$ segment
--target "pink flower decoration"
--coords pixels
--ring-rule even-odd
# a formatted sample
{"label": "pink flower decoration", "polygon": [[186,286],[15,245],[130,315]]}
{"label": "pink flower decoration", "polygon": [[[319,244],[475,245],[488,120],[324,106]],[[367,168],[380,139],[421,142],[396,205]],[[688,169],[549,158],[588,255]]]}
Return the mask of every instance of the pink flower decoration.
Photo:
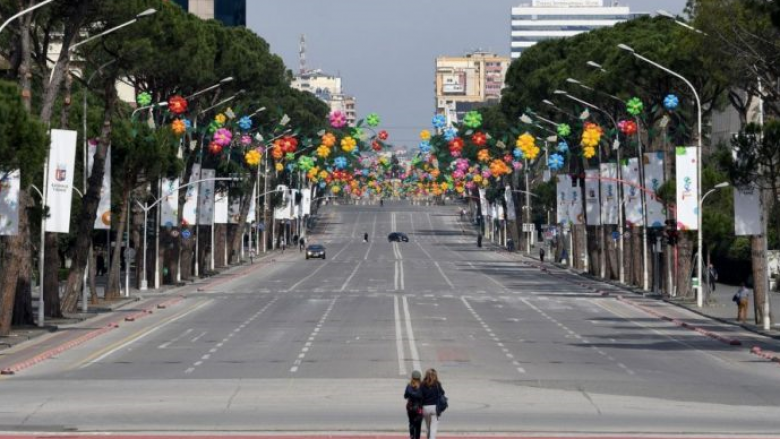
{"label": "pink flower decoration", "polygon": [[523,164],[520,162],[516,162],[516,161],[512,163],[514,170],[518,171],[522,169],[523,168]]}
{"label": "pink flower decoration", "polygon": [[247,135],[243,135],[241,138],[241,143],[243,146],[247,146],[251,144],[252,143],[252,139],[251,137]]}
{"label": "pink flower decoration", "polygon": [[465,185],[468,190],[473,190],[475,187],[475,183],[471,181],[470,181],[465,184],[467,185]]}
{"label": "pink flower decoration", "polygon": [[264,154],[265,152],[265,148],[261,146],[257,147],[256,149],[260,154]]}
{"label": "pink flower decoration", "polygon": [[457,179],[461,179],[463,178],[465,174],[461,170],[457,170],[453,172],[453,177]]}
{"label": "pink flower decoration", "polygon": [[223,147],[229,146],[232,140],[232,134],[229,129],[221,128],[216,131],[214,135],[213,142]]}
{"label": "pink flower decoration", "polygon": [[482,177],[485,178],[490,178],[491,176],[491,174],[490,170],[486,170],[482,171]]}
{"label": "pink flower decoration", "polygon": [[343,128],[347,123],[346,115],[340,111],[334,111],[329,117],[330,123],[333,128]]}

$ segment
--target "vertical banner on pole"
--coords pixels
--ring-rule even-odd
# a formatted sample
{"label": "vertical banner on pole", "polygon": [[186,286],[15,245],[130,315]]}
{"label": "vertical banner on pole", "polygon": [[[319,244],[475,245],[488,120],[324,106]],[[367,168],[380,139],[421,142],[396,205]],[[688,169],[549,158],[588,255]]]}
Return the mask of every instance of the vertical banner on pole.
{"label": "vertical banner on pole", "polygon": [[227,224],[229,220],[229,199],[228,190],[224,189],[216,192],[215,196],[214,209],[214,219],[215,223],[220,224]]}
{"label": "vertical banner on pole", "polygon": [[302,193],[303,213],[304,216],[311,214],[311,209],[312,193],[311,189],[302,189]]}
{"label": "vertical banner on pole", "polygon": [[557,209],[556,210],[556,224],[567,224],[571,223],[569,212],[569,208],[571,204],[572,181],[568,175],[559,174],[557,177],[556,192]]}
{"label": "vertical banner on pole", "polygon": [[763,235],[763,231],[761,217],[762,216],[760,190],[754,183],[748,185],[734,188],[734,206],[735,228],[735,236]]}
{"label": "vertical banner on pole", "polygon": [[14,236],[18,234],[18,207],[20,188],[20,177],[21,175],[19,170],[12,170],[14,171],[0,173],[0,236]]}
{"label": "vertical banner on pole", "polygon": [[[231,197],[229,200],[229,224],[238,224],[240,219],[240,213],[241,197]],[[253,210],[250,210],[250,214],[254,215]],[[253,193],[254,195],[254,188]]]}
{"label": "vertical banner on pole", "polygon": [[[645,181],[644,185],[650,192],[651,190],[654,195],[665,181],[664,176],[664,152],[645,153],[645,165],[644,172]],[[647,212],[647,222],[646,226],[656,228],[665,226],[666,214],[666,210],[663,204],[656,198],[652,195],[648,193],[646,198]]]}
{"label": "vertical banner on pole", "polygon": [[617,179],[617,164],[610,163],[600,165],[601,183],[601,201],[602,199],[601,210],[602,220],[605,225],[617,225],[619,216],[618,211],[619,204],[618,197],[618,184],[615,180]]}
{"label": "vertical banner on pole", "polygon": [[175,227],[178,219],[179,203],[179,192],[177,188],[179,187],[179,179],[169,180],[171,179],[164,178],[162,184],[161,219],[162,226],[169,229]]}
{"label": "vertical banner on pole", "polygon": [[277,191],[282,193],[283,197],[282,205],[274,210],[274,218],[278,220],[287,220],[292,218],[292,206],[293,202],[292,198],[292,194],[289,188],[283,185],[279,185],[276,189]]}
{"label": "vertical banner on pole", "polygon": [[75,168],[75,159],[77,136],[77,131],[59,130],[51,130],[51,142],[48,169],[48,184],[45,189],[49,214],[45,221],[45,231],[56,233],[69,233],[71,206]]}
{"label": "vertical banner on pole", "polygon": [[676,147],[676,178],[677,224],[679,229],[684,230],[698,230],[698,176],[696,151],[696,147]]}
{"label": "vertical banner on pole", "polygon": [[199,204],[198,211],[199,219],[198,223],[201,225],[213,225],[214,221],[215,195],[215,181],[213,180],[216,176],[216,171],[212,169],[203,169],[201,175],[201,180],[209,180],[207,181],[202,181],[199,196]]}
{"label": "vertical banner on pole", "polygon": [[295,189],[291,189],[291,204],[290,219],[297,218],[300,214],[300,207],[297,202],[299,190]]}
{"label": "vertical banner on pole", "polygon": [[[186,188],[185,202],[183,206],[182,221],[182,226],[188,226],[196,224],[196,217],[198,202],[198,188],[199,184],[195,183],[190,185]],[[189,182],[191,183],[201,179],[201,172],[199,163],[192,166],[192,173]]]}
{"label": "vertical banner on pole", "polygon": [[[257,204],[257,187],[253,186],[252,196],[250,200],[249,211],[246,218],[246,223],[250,224],[254,223],[258,221],[256,213]],[[240,218],[240,202],[238,202],[235,212],[236,218],[236,224]]]}
{"label": "vertical banner on pole", "polygon": [[625,218],[626,222],[635,225],[640,225],[644,224],[640,185],[639,162],[637,158],[630,158],[621,165],[622,176],[624,181],[623,188],[625,203]]}
{"label": "vertical banner on pole", "polygon": [[[105,159],[104,172],[97,215],[95,221],[95,229],[106,230],[110,229],[111,223],[111,148],[109,145]],[[94,165],[94,157],[98,145],[97,140],[92,140],[88,142],[88,175],[91,177]]]}
{"label": "vertical banner on pole", "polygon": [[582,199],[582,193],[581,188],[573,183],[570,177],[569,178],[571,183],[569,195],[569,205],[568,212],[569,220],[572,225],[581,225],[585,223],[584,213]]}
{"label": "vertical banner on pole", "polygon": [[486,190],[482,188],[479,188],[478,191],[480,199],[480,207],[483,217],[485,217],[489,216],[488,206],[488,202],[486,198]]}
{"label": "vertical banner on pole", "polygon": [[601,205],[599,185],[599,176],[601,171],[594,169],[585,171],[585,177],[586,217],[588,226],[596,226],[601,225]]}
{"label": "vertical banner on pole", "polygon": [[514,202],[513,194],[511,186],[507,185],[505,189],[505,200],[507,208],[507,221],[516,221],[516,208]]}

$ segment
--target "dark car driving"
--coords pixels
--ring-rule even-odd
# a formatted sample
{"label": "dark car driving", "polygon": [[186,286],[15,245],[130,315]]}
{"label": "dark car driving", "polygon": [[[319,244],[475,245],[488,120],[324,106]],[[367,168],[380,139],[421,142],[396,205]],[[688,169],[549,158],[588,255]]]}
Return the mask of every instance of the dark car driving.
{"label": "dark car driving", "polygon": [[307,260],[311,258],[317,258],[326,259],[326,250],[324,246],[317,244],[311,244],[306,249],[306,258]]}
{"label": "dark car driving", "polygon": [[393,232],[388,235],[388,242],[409,242],[409,239],[407,235],[403,233],[399,232]]}

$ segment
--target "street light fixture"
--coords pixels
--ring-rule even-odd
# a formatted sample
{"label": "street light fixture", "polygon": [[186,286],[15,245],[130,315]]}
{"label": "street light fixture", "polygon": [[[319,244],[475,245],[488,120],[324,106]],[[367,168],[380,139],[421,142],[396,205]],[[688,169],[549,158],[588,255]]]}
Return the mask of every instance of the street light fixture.
{"label": "street light fixture", "polygon": [[697,170],[697,200],[699,201],[697,219],[697,243],[698,247],[697,258],[697,277],[699,281],[699,285],[697,291],[697,306],[701,308],[703,304],[702,286],[703,262],[702,248],[703,242],[701,198],[698,198],[701,194],[702,154],[703,145],[702,132],[702,109],[700,97],[696,89],[690,81],[678,73],[662,65],[643,56],[627,45],[620,43],[617,47],[630,53],[636,58],[653,66],[683,81],[692,91],[695,98],[697,109],[697,155],[696,160]]}
{"label": "street light fixture", "polygon": [[0,33],[14,20],[41,7],[46,5],[50,3],[55,0],[45,0],[33,6],[23,10],[13,15],[6,20],[0,27]]}
{"label": "street light fixture", "polygon": [[106,30],[100,33],[87,38],[77,43],[72,45],[68,48],[68,52],[72,52],[77,48],[85,44],[119,30],[135,23],[140,19],[150,16],[156,13],[158,11],[154,8],[150,8],[136,15],[133,19],[116,26],[112,28]]}
{"label": "street light fixture", "polygon": [[599,70],[603,73],[607,73],[608,71],[602,67],[602,65],[597,63],[593,61],[588,61],[586,64],[591,67]]}
{"label": "street light fixture", "polygon": [[220,87],[223,85],[233,81],[235,79],[231,76],[229,76],[220,80],[218,83],[206,88],[196,92],[193,94],[185,97],[186,100],[190,100],[196,97]]}
{"label": "street light fixture", "polygon": [[690,30],[705,36],[708,34],[680,20],[673,14],[663,9],[660,9],[655,12],[660,16],[671,19],[677,24]]}

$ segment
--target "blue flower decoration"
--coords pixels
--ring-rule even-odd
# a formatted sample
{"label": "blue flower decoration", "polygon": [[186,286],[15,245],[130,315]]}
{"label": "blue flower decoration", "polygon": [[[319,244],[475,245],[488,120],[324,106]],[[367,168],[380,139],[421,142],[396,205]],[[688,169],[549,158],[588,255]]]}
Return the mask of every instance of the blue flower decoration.
{"label": "blue flower decoration", "polygon": [[334,164],[337,169],[342,169],[346,168],[347,164],[347,162],[346,158],[342,157],[338,157],[334,160]]}
{"label": "blue flower decoration", "polygon": [[520,148],[516,148],[513,150],[513,154],[515,158],[520,159],[524,158],[524,154],[522,150]]}
{"label": "blue flower decoration", "polygon": [[419,144],[420,151],[424,154],[428,154],[430,152],[431,148],[431,146],[429,142],[428,141],[424,141]]}
{"label": "blue flower decoration", "polygon": [[449,142],[453,141],[457,135],[458,134],[456,129],[452,128],[449,128],[444,131],[444,135],[445,139]]}
{"label": "blue flower decoration", "polygon": [[250,117],[248,116],[244,116],[239,120],[238,124],[240,129],[244,131],[249,131],[252,127],[252,121]]}
{"label": "blue flower decoration", "polygon": [[291,172],[295,170],[295,165],[292,163],[291,163],[287,165],[287,170]]}
{"label": "blue flower decoration", "polygon": [[565,153],[569,151],[569,146],[567,142],[566,141],[563,141],[559,142],[557,147],[557,151],[561,153]]}
{"label": "blue flower decoration", "polygon": [[553,154],[549,157],[548,161],[548,165],[550,169],[556,171],[562,168],[564,164],[564,157],[558,154]]}
{"label": "blue flower decoration", "polygon": [[671,111],[676,109],[679,105],[679,98],[675,95],[671,94],[667,96],[666,96],[664,100],[664,106],[667,110]]}
{"label": "blue flower decoration", "polygon": [[185,128],[188,130],[190,130],[192,127],[192,122],[190,120],[186,119],[184,119]]}
{"label": "blue flower decoration", "polygon": [[369,175],[369,171],[368,169],[364,169],[361,171],[363,176],[367,176]]}
{"label": "blue flower decoration", "polygon": [[438,114],[433,117],[432,122],[433,127],[437,129],[441,129],[445,127],[446,125],[446,119],[444,115]]}
{"label": "blue flower decoration", "polygon": [[325,188],[326,186],[326,182],[320,182],[319,185],[320,188]]}

